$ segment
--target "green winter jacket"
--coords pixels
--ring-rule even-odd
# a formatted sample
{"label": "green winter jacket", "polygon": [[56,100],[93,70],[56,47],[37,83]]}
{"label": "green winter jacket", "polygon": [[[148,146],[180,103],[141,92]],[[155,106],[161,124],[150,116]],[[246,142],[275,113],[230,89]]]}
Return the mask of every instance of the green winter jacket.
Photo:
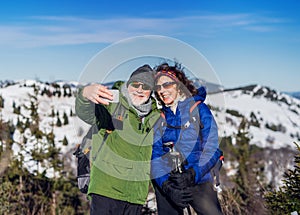
{"label": "green winter jacket", "polygon": [[[90,124],[96,123],[101,128],[98,133],[93,135],[92,141],[91,162],[92,162],[88,195],[93,193],[116,199],[137,204],[144,204],[147,198],[150,179],[150,166],[153,138],[153,126],[159,117],[159,112],[156,106],[156,102],[152,98],[152,110],[143,120],[139,118],[134,109],[128,105],[127,99],[120,93],[119,101],[125,108],[125,112],[121,117],[122,118],[123,129],[114,129],[107,137],[106,141],[99,150],[101,144],[103,140],[103,136],[107,129],[111,130],[112,121],[111,116],[115,109],[117,104],[111,103],[107,106],[101,105],[97,105],[99,118],[95,116],[95,105],[82,96],[82,89],[80,89],[76,101],[76,113],[79,118]],[[123,83],[119,82],[114,86],[119,89]]]}

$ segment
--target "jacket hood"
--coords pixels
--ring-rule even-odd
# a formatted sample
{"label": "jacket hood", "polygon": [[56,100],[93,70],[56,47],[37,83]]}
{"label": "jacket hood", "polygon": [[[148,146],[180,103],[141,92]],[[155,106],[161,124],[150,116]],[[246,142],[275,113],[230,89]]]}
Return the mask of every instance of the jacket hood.
{"label": "jacket hood", "polygon": [[204,102],[206,98],[207,93],[205,87],[201,86],[201,87],[197,89],[197,95],[196,95],[193,97],[195,101],[200,101]]}
{"label": "jacket hood", "polygon": [[205,87],[202,86],[197,89],[197,94],[192,97],[190,97],[181,102],[177,103],[181,106],[182,105],[188,105],[186,104],[192,101],[196,102],[199,101],[204,102],[206,98],[207,93]]}

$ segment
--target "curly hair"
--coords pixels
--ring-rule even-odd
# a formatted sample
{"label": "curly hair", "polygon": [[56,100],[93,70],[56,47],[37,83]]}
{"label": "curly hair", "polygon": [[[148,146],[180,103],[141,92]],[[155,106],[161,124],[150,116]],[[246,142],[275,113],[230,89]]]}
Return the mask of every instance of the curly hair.
{"label": "curly hair", "polygon": [[160,72],[172,72],[176,77],[179,90],[187,97],[193,96],[197,94],[197,90],[192,81],[188,79],[184,71],[184,68],[177,62],[176,61],[174,66],[169,66],[169,64],[167,63],[163,63],[155,67],[154,70],[156,71],[156,75],[155,82],[157,82],[157,81],[160,76]]}

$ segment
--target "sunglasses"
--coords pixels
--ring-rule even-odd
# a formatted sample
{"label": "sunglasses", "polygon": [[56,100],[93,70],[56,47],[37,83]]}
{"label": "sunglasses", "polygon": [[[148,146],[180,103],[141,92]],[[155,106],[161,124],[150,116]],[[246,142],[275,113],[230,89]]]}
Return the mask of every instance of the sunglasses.
{"label": "sunglasses", "polygon": [[175,82],[166,82],[161,85],[155,85],[154,89],[156,90],[154,91],[160,91],[162,87],[165,89],[169,89],[175,84],[177,83]]}
{"label": "sunglasses", "polygon": [[151,87],[148,85],[141,83],[135,82],[131,82],[130,85],[131,86],[134,88],[138,89],[141,85],[142,87],[142,89],[145,90],[151,90]]}

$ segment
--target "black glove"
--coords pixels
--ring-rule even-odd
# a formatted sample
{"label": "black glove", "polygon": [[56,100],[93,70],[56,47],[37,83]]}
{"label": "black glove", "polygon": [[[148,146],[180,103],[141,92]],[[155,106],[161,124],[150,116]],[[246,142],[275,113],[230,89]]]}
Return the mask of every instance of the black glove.
{"label": "black glove", "polygon": [[181,173],[173,173],[169,176],[169,180],[174,183],[174,185],[180,189],[184,189],[188,187],[193,186],[195,183],[195,172],[193,168],[190,168]]}
{"label": "black glove", "polygon": [[192,201],[192,194],[190,190],[188,189],[179,189],[175,187],[173,183],[168,180],[163,183],[162,188],[163,191],[178,207],[183,208],[187,207],[189,202]]}

